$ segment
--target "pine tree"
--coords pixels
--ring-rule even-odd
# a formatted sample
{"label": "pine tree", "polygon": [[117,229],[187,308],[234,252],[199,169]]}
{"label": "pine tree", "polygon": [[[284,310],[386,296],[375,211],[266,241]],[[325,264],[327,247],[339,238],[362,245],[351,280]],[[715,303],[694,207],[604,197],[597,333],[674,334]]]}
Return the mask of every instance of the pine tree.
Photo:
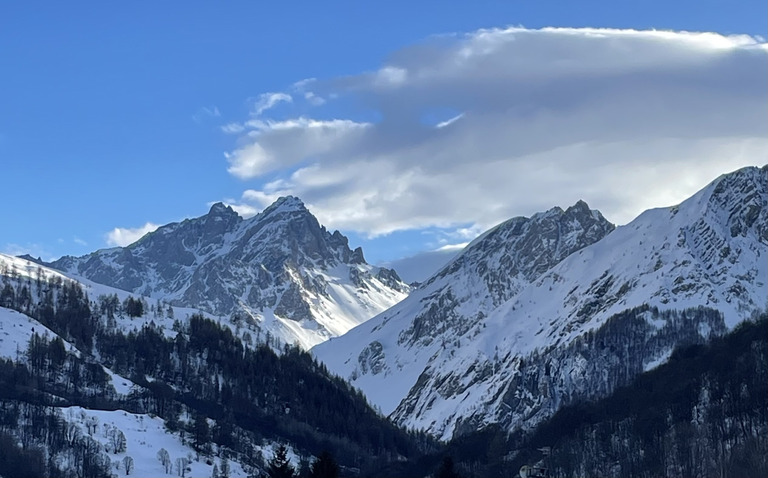
{"label": "pine tree", "polygon": [[192,433],[193,432],[194,447],[198,452],[207,453],[208,445],[210,438],[210,431],[207,419],[203,414],[196,414],[195,416]]}
{"label": "pine tree", "polygon": [[325,451],[311,464],[310,477],[313,478],[337,478],[339,474],[339,468],[332,455],[329,452]]}
{"label": "pine tree", "polygon": [[435,474],[435,478],[460,478],[460,476],[454,469],[454,464],[452,458],[449,456],[445,456],[442,461],[438,469]]}
{"label": "pine tree", "polygon": [[287,457],[287,449],[284,445],[280,445],[276,451],[272,459],[269,461],[267,470],[269,478],[295,478],[294,469]]}

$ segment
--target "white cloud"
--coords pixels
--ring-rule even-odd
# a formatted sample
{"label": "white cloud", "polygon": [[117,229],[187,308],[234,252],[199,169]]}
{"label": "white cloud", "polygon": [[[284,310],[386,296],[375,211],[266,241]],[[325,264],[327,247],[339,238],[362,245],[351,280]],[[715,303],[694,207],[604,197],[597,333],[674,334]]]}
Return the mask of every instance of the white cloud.
{"label": "white cloud", "polygon": [[443,128],[448,126],[452,124],[461,119],[464,115],[463,113],[458,115],[457,115],[445,121],[440,122],[436,124],[435,128]]}
{"label": "white cloud", "polygon": [[[288,190],[283,189],[284,181],[278,180],[265,185],[263,190],[247,190],[243,192],[239,200],[229,198],[222,201],[227,205],[231,207],[242,217],[246,219],[254,216],[273,203],[282,196],[291,195]],[[214,203],[210,201],[209,207]]]}
{"label": "white cloud", "polygon": [[121,228],[117,227],[108,233],[106,235],[106,241],[108,245],[124,247],[135,242],[148,233],[157,229],[159,225],[148,222],[145,225],[137,228]]}
{"label": "white cloud", "polygon": [[[238,201],[230,198],[222,201],[225,205],[231,207],[237,214],[246,219],[256,215],[264,208],[260,209],[249,204]],[[220,201],[213,201],[208,203],[209,208]]]}
{"label": "white cloud", "polygon": [[452,251],[454,252],[459,251],[465,248],[469,243],[470,242],[463,242],[465,243],[451,244],[447,244],[440,247],[435,250],[437,252],[441,252]]}
{"label": "white cloud", "polygon": [[269,92],[259,95],[253,102],[253,109],[251,114],[256,117],[260,116],[265,112],[281,102],[286,102],[290,103],[294,100],[289,94],[278,92]]}
{"label": "white cloud", "polygon": [[327,102],[326,101],[325,99],[319,96],[318,96],[312,92],[305,92],[304,95],[305,100],[314,106],[318,106],[322,105]]}
{"label": "white cloud", "polygon": [[394,269],[403,280],[408,283],[417,282],[422,282],[430,277],[441,269],[449,262],[460,253],[467,243],[457,244],[446,245],[434,250],[426,251],[410,256],[379,264],[380,266]]}
{"label": "white cloud", "polygon": [[78,245],[83,246],[87,246],[88,244],[86,241],[76,236],[73,238],[73,242]]}
{"label": "white cloud", "polygon": [[221,130],[225,133],[230,134],[238,134],[246,130],[245,126],[238,123],[229,123],[221,126]]}
{"label": "white cloud", "polygon": [[206,118],[216,118],[222,116],[217,106],[210,107],[212,108],[207,107],[203,107],[198,110],[192,117],[195,122],[200,123]]}
{"label": "white cloud", "polygon": [[311,78],[307,78],[294,82],[292,86],[293,89],[300,92],[306,91],[307,87],[312,84],[316,82],[318,80],[317,79],[313,77]]}
{"label": "white cloud", "polygon": [[318,95],[314,92],[307,89],[312,85],[316,83],[316,78],[308,78],[295,82],[292,86],[292,90],[303,95],[304,99],[312,106],[320,106],[326,103],[326,99]]}
{"label": "white cloud", "polygon": [[[430,227],[449,228],[470,224],[455,242],[467,240],[481,230],[515,215],[528,215],[558,205],[566,207],[582,198],[617,223],[627,222],[646,208],[675,204],[721,174],[746,165],[764,164],[767,154],[768,46],[756,38],[705,33],[553,28],[534,30],[514,28],[483,30],[468,34],[438,37],[393,53],[379,70],[345,77],[301,83],[302,92],[310,82],[315,94],[325,98],[344,97],[380,119],[371,123],[337,113],[335,121],[303,117],[279,121],[263,119],[246,123],[237,149],[227,154],[230,173],[244,179],[284,176],[278,187],[253,187],[240,201],[261,207],[278,193],[299,195],[325,225],[375,236],[399,230]],[[433,127],[420,122],[424,114],[435,110],[462,112],[458,116]]]}
{"label": "white cloud", "polygon": [[357,138],[361,138],[368,124],[345,120],[318,121],[301,117],[293,120],[279,121],[269,121],[253,120],[246,123],[251,129],[248,136],[249,142],[239,149],[225,155],[230,164],[229,173],[244,179],[253,178],[273,170],[292,166],[314,156],[333,152],[338,153],[354,145]]}
{"label": "white cloud", "polygon": [[237,213],[242,217],[247,219],[258,214],[260,210],[248,204],[224,203],[231,207]]}
{"label": "white cloud", "polygon": [[404,84],[407,80],[408,72],[406,69],[394,66],[385,66],[376,72],[373,83],[376,87],[385,88],[396,87]]}

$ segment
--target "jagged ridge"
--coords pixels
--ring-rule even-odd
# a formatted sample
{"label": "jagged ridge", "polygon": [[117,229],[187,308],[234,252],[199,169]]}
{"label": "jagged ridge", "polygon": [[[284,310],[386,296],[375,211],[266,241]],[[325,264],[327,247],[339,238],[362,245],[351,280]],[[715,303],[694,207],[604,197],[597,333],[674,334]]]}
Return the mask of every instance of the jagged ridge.
{"label": "jagged ridge", "polygon": [[[590,210],[586,203],[580,201],[565,211],[558,207],[529,217],[515,217],[493,228],[476,239],[450,263],[428,280],[407,299],[379,316],[371,323],[353,330],[343,338],[345,345],[339,350],[335,344],[313,350],[332,369],[366,391],[371,399],[386,413],[392,412],[411,387],[432,356],[464,335],[489,313],[565,256],[600,239],[615,227],[597,211]],[[338,350],[353,351],[339,356]]]}
{"label": "jagged ridge", "polygon": [[252,317],[263,330],[278,339],[308,347],[344,332],[401,300],[409,290],[394,271],[367,265],[361,248],[350,250],[347,238],[337,231],[329,233],[297,198],[289,196],[281,198],[254,217],[244,220],[230,207],[220,203],[214,204],[206,215],[161,227],[127,247],[101,250],[82,257],[65,257],[52,263],[52,267],[104,284],[146,296],[167,300],[174,304],[198,308],[220,316],[242,312]]}

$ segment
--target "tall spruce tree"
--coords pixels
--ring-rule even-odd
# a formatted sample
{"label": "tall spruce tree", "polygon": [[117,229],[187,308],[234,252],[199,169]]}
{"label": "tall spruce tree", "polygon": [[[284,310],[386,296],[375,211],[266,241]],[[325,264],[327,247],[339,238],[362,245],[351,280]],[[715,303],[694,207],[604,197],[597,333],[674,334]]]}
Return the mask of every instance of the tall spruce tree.
{"label": "tall spruce tree", "polygon": [[290,461],[287,456],[287,449],[284,445],[280,445],[276,451],[272,459],[269,461],[267,470],[269,478],[295,478],[295,472],[294,468],[290,463]]}

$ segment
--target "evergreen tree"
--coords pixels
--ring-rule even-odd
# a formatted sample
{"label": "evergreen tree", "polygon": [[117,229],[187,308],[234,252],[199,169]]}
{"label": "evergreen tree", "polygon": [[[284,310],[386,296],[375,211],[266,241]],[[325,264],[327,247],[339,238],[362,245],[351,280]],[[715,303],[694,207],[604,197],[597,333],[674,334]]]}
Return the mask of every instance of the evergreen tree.
{"label": "evergreen tree", "polygon": [[15,292],[10,283],[6,282],[3,288],[0,292],[0,306],[8,308],[14,308],[16,303],[15,298]]}
{"label": "evergreen tree", "polygon": [[199,452],[206,452],[210,441],[210,431],[207,419],[203,414],[196,414],[195,416],[192,433],[193,433],[194,447]]}
{"label": "evergreen tree", "polygon": [[452,458],[449,456],[445,456],[442,461],[438,469],[435,474],[435,478],[460,478],[460,476],[454,469],[454,464]]}
{"label": "evergreen tree", "polygon": [[179,427],[179,418],[178,413],[175,409],[171,409],[167,416],[165,420],[165,425],[168,430],[172,432],[178,431]]}
{"label": "evergreen tree", "polygon": [[328,451],[324,451],[311,465],[310,476],[312,478],[337,478],[339,474],[339,468],[332,455]]}
{"label": "evergreen tree", "polygon": [[294,478],[295,475],[293,466],[290,464],[290,460],[287,457],[287,449],[284,445],[280,445],[276,451],[272,459],[269,461],[267,470],[269,478]]}
{"label": "evergreen tree", "polygon": [[130,317],[141,317],[144,313],[144,305],[141,299],[134,299],[131,295],[124,301],[123,306],[126,314]]}

